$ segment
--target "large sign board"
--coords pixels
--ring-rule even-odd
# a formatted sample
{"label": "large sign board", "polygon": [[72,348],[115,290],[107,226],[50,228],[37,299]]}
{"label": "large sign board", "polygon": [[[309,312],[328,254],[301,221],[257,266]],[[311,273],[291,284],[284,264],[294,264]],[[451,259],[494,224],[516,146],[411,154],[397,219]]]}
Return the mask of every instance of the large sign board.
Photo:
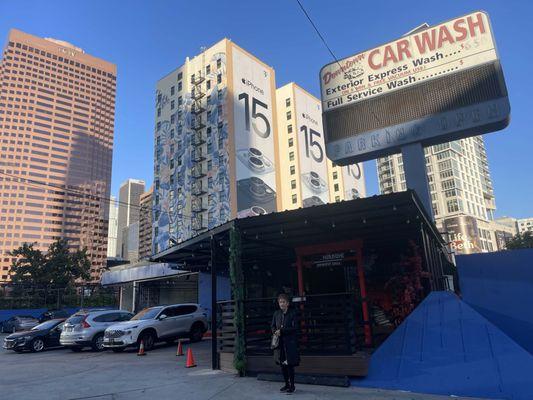
{"label": "large sign board", "polygon": [[256,60],[235,46],[232,51],[233,65],[233,98],[234,120],[234,137],[236,146],[237,216],[241,217],[264,214],[276,211],[276,181],[274,139],[274,126],[272,114],[273,97],[271,71]]}
{"label": "large sign board", "polygon": [[397,40],[327,65],[320,72],[321,90],[327,154],[330,159],[340,165],[363,161],[398,152],[402,146],[409,143],[420,142],[424,145],[430,145],[501,129],[508,124],[510,109],[507,93],[493,37],[488,15],[483,12],[473,13],[408,35]]}
{"label": "large sign board", "polygon": [[300,185],[302,192],[302,203],[303,207],[326,204],[330,202],[329,194],[327,161],[323,134],[322,113],[320,102],[314,97],[294,85],[295,109],[297,126],[300,180]]}

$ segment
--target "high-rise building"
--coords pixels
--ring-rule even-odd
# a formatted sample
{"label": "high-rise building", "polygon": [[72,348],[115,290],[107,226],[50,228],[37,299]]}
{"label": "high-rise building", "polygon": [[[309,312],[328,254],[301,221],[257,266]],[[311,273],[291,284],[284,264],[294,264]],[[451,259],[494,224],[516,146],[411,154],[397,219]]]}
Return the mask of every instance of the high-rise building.
{"label": "high-rise building", "polygon": [[517,226],[518,232],[522,233],[522,234],[528,231],[532,232],[533,234],[533,218],[526,218],[522,219],[517,219]]}
{"label": "high-rise building", "polygon": [[116,82],[116,65],[85,53],[82,49],[60,40],[44,39],[13,29],[9,34],[0,65],[0,138],[2,147],[0,153],[0,281],[8,280],[12,258],[7,253],[26,242],[36,243],[37,248],[44,250],[58,238],[66,239],[72,248],[87,248],[91,264],[91,277],[97,280],[106,260],[108,224],[108,202],[110,191],[114,122]]}
{"label": "high-rise building", "polygon": [[[466,254],[480,252],[495,251],[499,249],[493,221],[495,202],[492,183],[483,138],[477,136],[428,147],[425,150],[427,172],[434,216],[437,226],[442,232],[446,232],[453,248],[459,254]],[[381,193],[388,193],[406,190],[406,184],[402,158],[400,154],[390,156],[378,159],[377,166]]]}
{"label": "high-rise building", "polygon": [[234,218],[273,212],[281,208],[279,192],[281,177],[276,172],[278,152],[275,92],[275,74],[273,69],[229,40],[225,39],[191,59],[187,58],[184,64],[157,82],[156,101],[154,195],[154,252],[159,252],[169,247],[173,241],[180,242]]}
{"label": "high-rise building", "polygon": [[152,235],[153,231],[152,224],[153,215],[152,211],[153,195],[153,186],[150,190],[142,194],[140,198],[140,212],[139,235],[139,260],[149,259],[152,254]]}
{"label": "high-rise building", "polygon": [[281,209],[287,210],[362,197],[366,195],[362,163],[344,167],[334,166],[326,156],[323,131],[321,101],[294,83],[290,83],[276,90],[276,104],[278,128],[279,172],[282,178],[280,187]]}
{"label": "high-rise building", "polygon": [[[119,193],[118,222],[117,229],[118,229],[117,246],[117,255],[122,258],[129,260],[128,254],[138,253],[138,247],[136,250],[132,247],[136,243],[138,244],[138,237],[134,239],[134,233],[130,232],[128,235],[129,244],[126,249],[126,242],[123,236],[128,226],[139,222],[140,218],[140,196],[145,192],[145,182],[142,180],[132,179],[128,179],[120,186]],[[134,231],[138,232],[138,228]]]}
{"label": "high-rise building", "polygon": [[111,196],[109,206],[109,213],[108,234],[107,257],[116,257],[117,255],[116,250],[117,246],[118,226],[118,203],[115,196]]}

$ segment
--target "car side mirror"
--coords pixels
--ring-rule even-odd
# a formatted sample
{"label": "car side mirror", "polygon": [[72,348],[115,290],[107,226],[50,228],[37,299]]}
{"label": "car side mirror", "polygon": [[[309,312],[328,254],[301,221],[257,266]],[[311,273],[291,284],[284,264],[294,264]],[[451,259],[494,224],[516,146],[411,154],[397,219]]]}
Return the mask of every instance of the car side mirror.
{"label": "car side mirror", "polygon": [[167,315],[163,314],[159,316],[159,320],[163,320],[167,318]]}

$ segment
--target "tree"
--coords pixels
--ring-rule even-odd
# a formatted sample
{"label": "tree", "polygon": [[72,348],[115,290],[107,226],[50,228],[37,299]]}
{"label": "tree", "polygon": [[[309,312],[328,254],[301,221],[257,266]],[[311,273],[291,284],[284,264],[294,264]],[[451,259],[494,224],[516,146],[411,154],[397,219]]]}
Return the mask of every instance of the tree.
{"label": "tree", "polygon": [[86,249],[70,252],[66,240],[60,239],[50,245],[46,254],[34,248],[34,244],[24,244],[10,253],[11,257],[16,257],[12,264],[12,269],[13,273],[12,278],[13,283],[26,283],[34,285],[52,286],[59,287],[66,287],[78,279],[86,280],[90,278],[89,271],[91,265],[87,255]]}
{"label": "tree", "polygon": [[529,248],[533,248],[533,234],[531,231],[527,231],[523,233],[518,233],[509,240],[506,244],[506,248],[509,250]]}

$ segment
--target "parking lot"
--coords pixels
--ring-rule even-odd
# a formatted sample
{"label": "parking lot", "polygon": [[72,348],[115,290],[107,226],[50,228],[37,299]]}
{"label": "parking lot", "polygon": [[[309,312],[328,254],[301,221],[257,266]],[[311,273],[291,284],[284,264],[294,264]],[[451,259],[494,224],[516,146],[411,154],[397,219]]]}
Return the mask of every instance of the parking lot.
{"label": "parking lot", "polygon": [[[48,399],[200,399],[266,399],[284,398],[287,396],[278,392],[280,384],[260,381],[254,378],[237,378],[232,374],[210,370],[210,341],[206,340],[191,345],[197,366],[197,368],[185,369],[185,357],[175,357],[176,345],[159,345],[144,357],[138,357],[134,348],[118,354],[107,351],[99,353],[86,350],[77,354],[66,349],[48,350],[41,353],[28,353],[18,354],[12,351],[0,349],[0,399],[5,400]],[[450,398],[439,396],[421,395],[409,393],[357,388],[336,388],[320,386],[297,385],[297,392],[293,395],[303,399],[328,399],[375,400],[386,399],[391,400],[424,399],[433,400]],[[0,341],[6,336],[0,334]]]}

